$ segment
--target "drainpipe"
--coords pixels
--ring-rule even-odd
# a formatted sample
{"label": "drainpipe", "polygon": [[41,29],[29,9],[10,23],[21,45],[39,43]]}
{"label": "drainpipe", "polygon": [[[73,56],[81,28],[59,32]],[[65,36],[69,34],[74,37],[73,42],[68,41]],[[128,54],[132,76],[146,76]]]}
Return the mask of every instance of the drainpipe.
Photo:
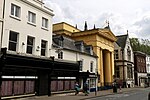
{"label": "drainpipe", "polygon": [[[1,35],[0,48],[0,54],[2,53],[2,49],[1,51],[2,45],[2,41],[3,37],[2,39],[3,35],[4,24],[4,20],[5,8],[5,0],[3,2],[3,11],[2,20],[3,18],[2,22],[2,26]],[[2,78],[2,69],[0,72],[0,92],[1,92]],[[1,60],[2,58],[2,62],[3,60],[4,53],[3,56],[0,57]],[[1,100],[1,96],[0,95],[0,100]],[[2,65],[3,65],[3,62],[2,63],[1,61]],[[4,48],[4,50],[5,50],[5,49]],[[1,65],[1,67],[2,67],[2,66]]]}
{"label": "drainpipe", "polygon": [[3,34],[4,30],[3,32],[4,26],[4,20],[5,8],[5,0],[4,0],[3,5],[3,11],[2,20],[3,18],[2,24],[1,37],[1,42],[0,40],[1,44],[0,42],[0,48],[2,48],[2,44]]}

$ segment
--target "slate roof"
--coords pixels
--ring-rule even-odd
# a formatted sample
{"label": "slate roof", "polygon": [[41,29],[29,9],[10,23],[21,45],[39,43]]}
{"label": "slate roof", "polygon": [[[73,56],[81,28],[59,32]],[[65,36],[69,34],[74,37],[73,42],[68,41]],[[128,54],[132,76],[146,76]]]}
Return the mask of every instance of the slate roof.
{"label": "slate roof", "polygon": [[[86,47],[90,45],[86,45],[83,41],[76,41],[70,38],[60,35],[53,35],[53,46],[57,47],[61,47],[58,45],[58,40],[62,39],[63,41],[63,47],[61,48],[74,51],[84,53],[90,55],[92,54],[88,54],[90,53],[85,49],[84,48],[84,52],[80,51],[75,45],[76,42],[80,42],[78,43],[83,42],[85,48]],[[92,57],[93,56],[95,56],[97,55],[93,53]]]}
{"label": "slate roof", "polygon": [[122,49],[125,48],[126,41],[128,36],[128,34],[124,35],[116,36],[117,38],[117,42],[116,42]]}

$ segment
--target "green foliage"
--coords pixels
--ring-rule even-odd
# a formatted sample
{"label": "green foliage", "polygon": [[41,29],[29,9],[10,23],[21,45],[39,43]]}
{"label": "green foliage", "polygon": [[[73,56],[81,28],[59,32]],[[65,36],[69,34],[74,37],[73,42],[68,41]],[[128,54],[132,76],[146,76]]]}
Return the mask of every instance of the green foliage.
{"label": "green foliage", "polygon": [[147,39],[141,39],[141,40],[137,38],[130,38],[130,41],[133,51],[140,51],[145,53],[149,55],[150,55],[150,41]]}

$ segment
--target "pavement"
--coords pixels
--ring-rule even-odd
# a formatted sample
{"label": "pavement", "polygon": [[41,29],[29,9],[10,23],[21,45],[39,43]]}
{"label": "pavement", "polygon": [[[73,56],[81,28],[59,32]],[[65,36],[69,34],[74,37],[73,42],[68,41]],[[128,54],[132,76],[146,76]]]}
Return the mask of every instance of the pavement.
{"label": "pavement", "polygon": [[[97,91],[96,93],[94,92],[90,92],[88,96],[85,96],[83,92],[82,94],[81,92],[77,95],[75,95],[75,93],[58,94],[57,94],[50,96],[35,96],[23,98],[13,99],[10,100],[84,100],[97,97],[109,95],[112,95],[117,94],[112,92],[114,91],[111,89],[110,89],[108,90]],[[128,92],[133,92],[139,90],[143,90],[146,88],[135,87],[133,88],[122,88],[120,92],[119,88],[117,93],[121,93]]]}

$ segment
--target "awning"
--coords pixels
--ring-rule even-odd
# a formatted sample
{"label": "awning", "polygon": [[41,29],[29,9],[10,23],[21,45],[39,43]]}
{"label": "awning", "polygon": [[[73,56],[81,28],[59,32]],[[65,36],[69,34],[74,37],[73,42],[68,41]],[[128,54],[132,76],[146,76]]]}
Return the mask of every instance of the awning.
{"label": "awning", "polygon": [[95,73],[91,73],[87,71],[88,72],[79,72],[79,77],[82,78],[97,78],[96,74]]}

